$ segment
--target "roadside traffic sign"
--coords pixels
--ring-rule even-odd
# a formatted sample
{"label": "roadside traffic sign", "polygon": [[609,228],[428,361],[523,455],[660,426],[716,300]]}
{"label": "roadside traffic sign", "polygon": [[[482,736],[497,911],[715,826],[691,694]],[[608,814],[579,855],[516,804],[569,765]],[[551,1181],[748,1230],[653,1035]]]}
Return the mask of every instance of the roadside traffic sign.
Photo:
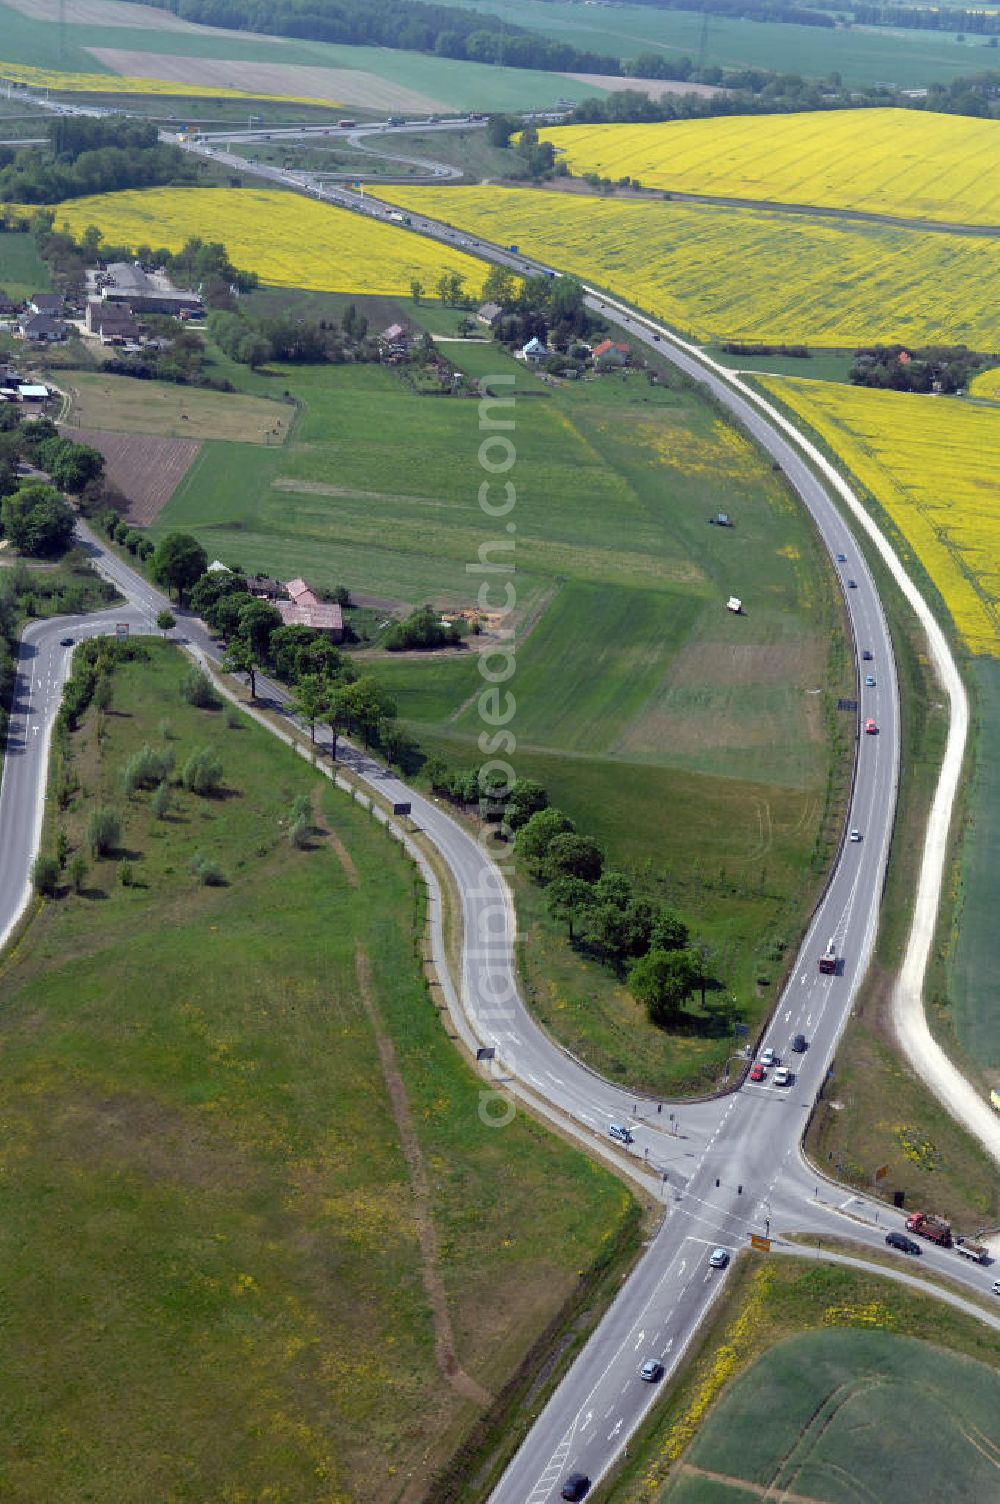
{"label": "roadside traffic sign", "polygon": [[771,1247],[771,1239],[757,1234],[751,1234],[750,1241],[753,1248],[760,1251],[770,1251]]}

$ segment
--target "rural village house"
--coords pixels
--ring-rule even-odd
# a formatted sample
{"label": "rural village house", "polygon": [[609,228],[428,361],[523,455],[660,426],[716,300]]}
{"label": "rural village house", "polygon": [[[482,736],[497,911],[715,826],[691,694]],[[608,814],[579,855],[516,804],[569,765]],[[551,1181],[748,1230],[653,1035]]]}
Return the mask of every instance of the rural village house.
{"label": "rural village house", "polygon": [[495,326],[502,316],[503,311],[500,305],[494,302],[487,302],[480,307],[477,313],[477,320],[491,328]]}
{"label": "rural village house", "polygon": [[546,345],[536,335],[523,346],[521,354],[527,363],[536,364],[548,358],[549,353]]}
{"label": "rural village house", "polygon": [[102,345],[107,345],[139,342],[141,335],[140,328],[130,307],[126,304],[109,303],[102,300],[89,299],[87,304],[86,317],[87,332],[99,336]]}
{"label": "rural village house", "polygon": [[599,368],[620,367],[628,364],[629,354],[629,348],[627,344],[615,342],[610,339],[605,339],[593,347],[592,354],[592,363]]}
{"label": "rural village house", "polygon": [[304,579],[297,578],[284,584],[289,600],[276,600],[275,605],[285,625],[303,625],[326,634],[334,643],[342,642],[344,633],[342,611],[339,604],[322,602]]}
{"label": "rural village house", "polygon": [[33,313],[38,314],[57,315],[61,313],[64,305],[64,301],[61,295],[53,293],[35,293],[29,300],[29,310]]}
{"label": "rural village house", "polygon": [[64,322],[49,315],[37,313],[23,316],[19,323],[20,334],[23,339],[32,343],[58,342],[67,339],[67,330]]}

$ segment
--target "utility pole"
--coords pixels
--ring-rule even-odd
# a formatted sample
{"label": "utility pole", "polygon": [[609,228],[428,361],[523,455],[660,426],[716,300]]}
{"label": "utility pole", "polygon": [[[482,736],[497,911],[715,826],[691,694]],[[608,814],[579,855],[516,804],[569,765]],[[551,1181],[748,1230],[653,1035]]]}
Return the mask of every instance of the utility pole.
{"label": "utility pole", "polygon": [[703,14],[703,18],[696,65],[696,71],[700,73],[704,68],[707,56],[709,33],[709,13],[707,9]]}

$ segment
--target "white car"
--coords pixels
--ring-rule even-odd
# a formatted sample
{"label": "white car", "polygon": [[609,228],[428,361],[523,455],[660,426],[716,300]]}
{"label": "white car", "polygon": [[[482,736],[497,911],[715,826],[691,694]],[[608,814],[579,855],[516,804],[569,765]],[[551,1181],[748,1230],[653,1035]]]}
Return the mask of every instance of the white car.
{"label": "white car", "polygon": [[851,842],[860,842],[862,838],[860,830],[857,828],[851,828],[849,838]]}
{"label": "white car", "polygon": [[775,1086],[786,1086],[790,1084],[792,1078],[790,1070],[784,1067],[780,1067],[775,1070],[772,1080]]}
{"label": "white car", "polygon": [[761,1053],[759,1059],[761,1064],[766,1067],[771,1067],[778,1064],[778,1057],[773,1048],[768,1045]]}
{"label": "white car", "polygon": [[730,1258],[729,1252],[725,1249],[720,1247],[715,1249],[710,1256],[709,1263],[712,1268],[725,1268],[729,1264]]}

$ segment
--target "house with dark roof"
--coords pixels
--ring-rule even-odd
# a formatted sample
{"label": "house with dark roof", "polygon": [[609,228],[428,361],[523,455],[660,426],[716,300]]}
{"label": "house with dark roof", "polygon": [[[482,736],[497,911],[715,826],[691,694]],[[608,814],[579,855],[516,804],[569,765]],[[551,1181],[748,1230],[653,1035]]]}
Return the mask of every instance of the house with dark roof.
{"label": "house with dark roof", "polygon": [[102,345],[109,345],[139,342],[141,330],[130,307],[126,304],[109,303],[102,300],[90,299],[87,304],[86,317],[86,329],[90,334],[99,336]]}
{"label": "house with dark roof", "polygon": [[201,297],[192,291],[177,288],[164,271],[149,273],[137,263],[109,263],[101,281],[101,298],[110,303],[126,304],[134,313],[159,313],[186,318],[202,312],[203,305]]}
{"label": "house with dark roof", "polygon": [[63,311],[64,300],[61,295],[53,293],[35,293],[29,300],[29,308],[31,312],[38,314],[58,315]]}
{"label": "house with dark roof", "polygon": [[280,598],[285,598],[285,587],[281,581],[264,575],[252,575],[247,577],[247,590],[249,594],[257,598],[276,601]]}
{"label": "house with dark roof", "polygon": [[67,329],[64,322],[49,315],[38,313],[24,316],[19,322],[20,337],[31,343],[45,343],[65,340],[67,336]]}

